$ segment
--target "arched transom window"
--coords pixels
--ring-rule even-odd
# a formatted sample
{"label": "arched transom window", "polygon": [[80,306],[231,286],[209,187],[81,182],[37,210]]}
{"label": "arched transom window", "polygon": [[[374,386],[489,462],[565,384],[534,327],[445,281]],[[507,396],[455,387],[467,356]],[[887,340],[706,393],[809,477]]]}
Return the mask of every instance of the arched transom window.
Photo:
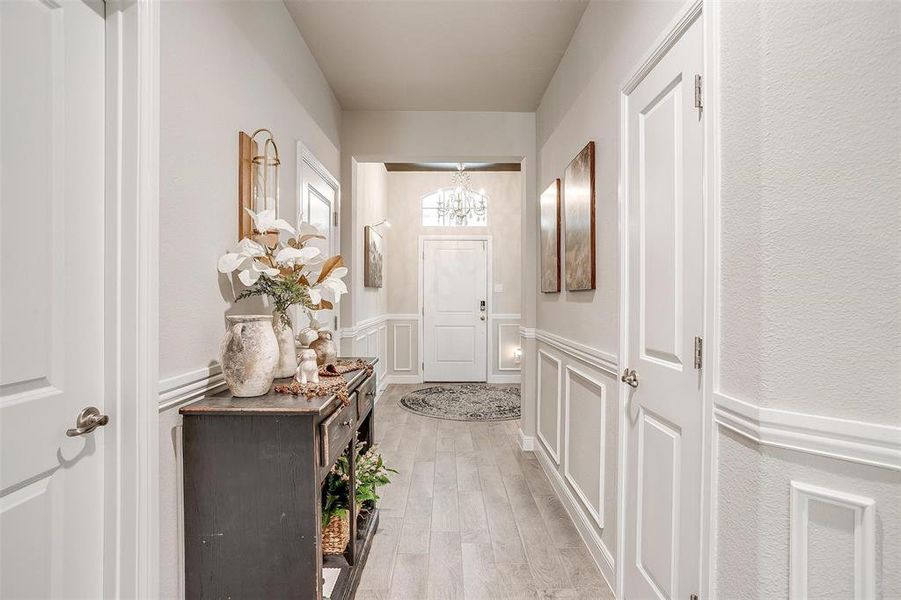
{"label": "arched transom window", "polygon": [[474,227],[487,225],[488,209],[488,196],[481,190],[477,191],[472,189],[468,175],[461,164],[453,179],[453,185],[436,190],[425,195],[421,198],[422,226]]}

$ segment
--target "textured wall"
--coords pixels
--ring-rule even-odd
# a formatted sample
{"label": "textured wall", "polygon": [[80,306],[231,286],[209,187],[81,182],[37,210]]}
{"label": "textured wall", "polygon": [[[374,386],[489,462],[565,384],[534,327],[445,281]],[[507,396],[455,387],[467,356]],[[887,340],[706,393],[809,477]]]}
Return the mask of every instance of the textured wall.
{"label": "textured wall", "polygon": [[487,227],[448,228],[444,227],[425,227],[421,225],[421,198],[426,194],[451,184],[450,173],[438,172],[393,172],[388,174],[388,212],[392,227],[386,234],[392,257],[388,267],[392,284],[389,293],[389,312],[395,314],[415,314],[418,310],[418,240],[420,235],[464,235],[468,234],[491,235],[493,240],[493,283],[504,285],[504,292],[493,294],[493,313],[519,313],[521,308],[521,173],[512,172],[494,173],[474,172],[470,174],[473,189],[483,189],[489,198]]}
{"label": "textured wall", "polygon": [[[216,359],[226,311],[261,311],[260,303],[247,302],[233,308],[231,290],[215,270],[218,257],[236,243],[237,132],[270,127],[279,146],[281,161],[281,216],[293,222],[296,209],[296,143],[301,140],[332,173],[338,174],[340,109],[324,77],[281,2],[165,2],[161,4],[160,83],[161,87],[160,142],[160,373],[163,380],[210,366]],[[174,408],[160,415],[160,596],[171,599],[179,595],[178,533],[176,526],[178,509],[174,428],[180,421]]]}
{"label": "textured wall", "polygon": [[[901,89],[901,4],[894,2],[743,2],[722,6],[722,182],[720,391],[742,400],[766,407],[889,425],[901,425],[901,203],[901,130],[899,124]],[[901,475],[897,472],[761,446],[730,432],[719,434],[719,479],[717,583],[720,598],[787,597],[789,587],[790,483],[796,481],[871,498],[876,501],[876,597],[901,598]],[[809,571],[810,596],[849,597],[851,551],[848,545],[847,509],[830,513],[820,504],[811,515]]]}
{"label": "textured wall", "polygon": [[901,208],[901,37],[898,33],[901,5],[896,2],[845,3],[746,2],[725,4],[722,16],[722,308],[721,388],[725,393],[771,407],[887,424],[901,424]]}
{"label": "textured wall", "polygon": [[[717,597],[732,600],[788,597],[789,583],[790,483],[796,481],[872,498],[876,503],[876,570],[877,598],[901,598],[901,473],[777,448],[761,447],[744,437],[722,429],[719,438],[719,488],[717,562]],[[851,598],[840,591],[848,588],[849,552],[847,545],[833,543],[848,536],[840,523],[833,522],[825,527],[811,525],[809,565],[811,593],[827,585],[830,592],[821,598]],[[841,513],[847,518],[848,511],[842,509]]]}

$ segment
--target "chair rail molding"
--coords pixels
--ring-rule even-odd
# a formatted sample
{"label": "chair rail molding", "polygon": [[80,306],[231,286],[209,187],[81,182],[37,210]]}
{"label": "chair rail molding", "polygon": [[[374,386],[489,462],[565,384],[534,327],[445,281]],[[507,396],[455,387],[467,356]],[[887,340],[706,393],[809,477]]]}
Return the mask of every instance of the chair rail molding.
{"label": "chair rail molding", "polygon": [[714,417],[718,424],[763,445],[775,446],[894,470],[901,470],[901,427],[882,425],[763,407],[731,397],[720,392],[714,392]]}
{"label": "chair rail molding", "polygon": [[520,336],[525,339],[534,339],[550,346],[574,359],[578,360],[585,364],[606,372],[614,377],[618,377],[619,370],[618,357],[613,354],[552,333],[544,330],[524,327],[520,327]]}
{"label": "chair rail molding", "polygon": [[390,321],[401,321],[405,322],[414,321],[418,321],[420,317],[418,314],[384,314],[361,321],[350,327],[346,327],[341,329],[337,336],[343,339],[354,338],[363,333],[371,329]]}
{"label": "chair rail molding", "polygon": [[164,412],[209,395],[217,393],[227,387],[220,365],[216,363],[208,367],[204,367],[188,371],[181,374],[159,380],[159,412]]}

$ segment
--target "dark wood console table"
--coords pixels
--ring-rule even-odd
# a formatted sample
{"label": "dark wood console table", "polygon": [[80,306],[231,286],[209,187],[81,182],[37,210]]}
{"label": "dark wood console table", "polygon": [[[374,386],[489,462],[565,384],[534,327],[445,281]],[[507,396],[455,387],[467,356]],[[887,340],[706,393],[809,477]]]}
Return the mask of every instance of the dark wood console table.
{"label": "dark wood console table", "polygon": [[[323,597],[321,539],[321,487],[325,476],[342,452],[351,453],[350,466],[355,464],[355,437],[371,445],[374,439],[373,405],[377,388],[375,375],[356,370],[347,374],[350,403],[345,408],[334,395],[315,399],[274,393],[254,398],[234,398],[228,391],[183,407],[184,469],[185,586],[187,598],[266,598],[319,600]],[[378,510],[374,509],[351,522],[351,540],[343,556],[327,556],[326,566],[342,569],[330,600],[352,600],[378,523]],[[373,366],[378,359],[364,359]],[[352,503],[350,515],[356,514]]]}

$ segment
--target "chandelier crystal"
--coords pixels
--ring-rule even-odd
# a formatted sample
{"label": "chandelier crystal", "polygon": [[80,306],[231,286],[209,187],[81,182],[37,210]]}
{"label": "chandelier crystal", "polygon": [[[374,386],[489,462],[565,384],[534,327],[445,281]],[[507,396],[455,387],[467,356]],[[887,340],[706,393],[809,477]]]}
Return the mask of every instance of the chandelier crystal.
{"label": "chandelier crystal", "polygon": [[448,217],[455,219],[458,225],[463,224],[471,217],[483,217],[487,209],[487,200],[485,195],[472,189],[469,174],[465,170],[465,166],[459,162],[457,170],[453,175],[451,187],[443,188],[439,191],[437,206],[438,215],[443,218]]}

